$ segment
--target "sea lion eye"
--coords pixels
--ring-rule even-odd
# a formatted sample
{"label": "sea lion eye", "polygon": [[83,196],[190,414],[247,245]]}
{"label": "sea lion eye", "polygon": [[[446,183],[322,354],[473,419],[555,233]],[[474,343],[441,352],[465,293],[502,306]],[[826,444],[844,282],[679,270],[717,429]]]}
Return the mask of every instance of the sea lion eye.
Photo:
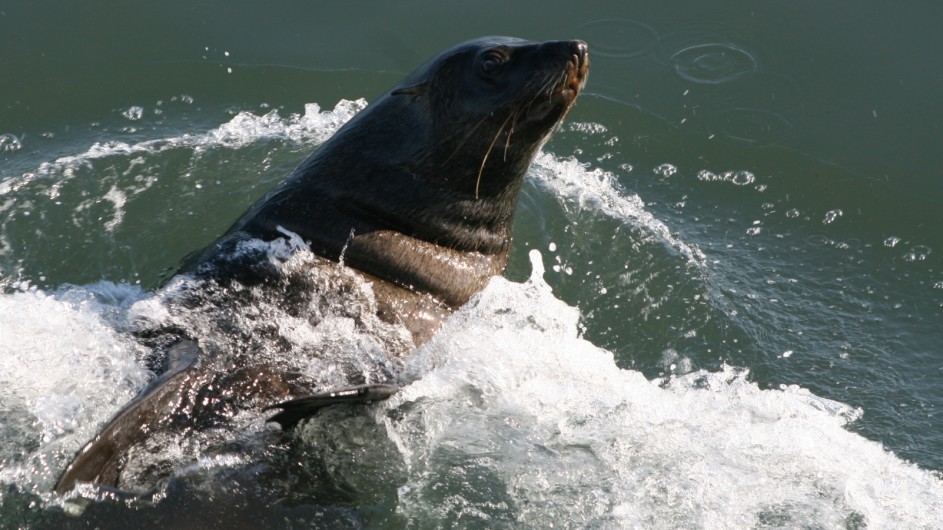
{"label": "sea lion eye", "polygon": [[478,71],[479,75],[487,79],[493,78],[498,74],[502,67],[507,61],[507,57],[503,54],[497,51],[490,51],[481,56],[478,62]]}

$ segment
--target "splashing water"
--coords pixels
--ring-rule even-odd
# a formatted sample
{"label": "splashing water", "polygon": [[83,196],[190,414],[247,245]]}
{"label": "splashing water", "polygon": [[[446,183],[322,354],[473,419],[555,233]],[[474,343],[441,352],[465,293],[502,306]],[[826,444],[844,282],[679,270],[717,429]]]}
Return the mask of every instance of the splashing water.
{"label": "splashing water", "polygon": [[533,250],[534,275],[522,285],[499,278],[449,322],[443,331],[411,357],[408,369],[419,378],[383,407],[382,417],[411,471],[400,492],[401,510],[418,523],[475,521],[509,527],[548,528],[556,523],[568,527],[670,528],[685,527],[726,528],[783,524],[790,526],[931,528],[943,515],[943,485],[936,477],[894,457],[876,444],[842,428],[861,412],[796,387],[764,391],[746,379],[747,371],[728,367],[714,373],[701,371],[678,377],[649,381],[637,372],[617,368],[610,353],[578,337],[578,312],[556,299],[543,281],[539,255]]}
{"label": "splashing water", "polygon": [[[432,341],[407,357],[399,377],[405,386],[398,396],[373,408],[374,439],[362,419],[309,425],[298,437],[336,464],[337,480],[395,491],[391,504],[378,504],[367,520],[404,520],[417,527],[447,524],[514,528],[585,527],[870,527],[933,528],[943,517],[943,485],[939,478],[906,462],[844,427],[861,412],[794,386],[765,391],[747,379],[748,371],[732,367],[649,380],[638,372],[617,368],[612,353],[580,337],[579,310],[558,300],[544,280],[540,255],[532,253],[533,276],[522,284],[498,278],[450,320]],[[51,294],[36,290],[0,295],[0,412],[6,445],[0,451],[0,480],[56,505],[59,501],[46,492],[75,450],[150,378],[139,360],[146,353],[123,333],[129,318],[167,319],[162,299],[130,286],[104,282],[84,287],[66,286]],[[132,158],[184,145],[195,152],[224,145],[237,149],[267,136],[317,144],[366,104],[358,100],[325,113],[310,105],[303,116],[241,114],[207,133],[124,144],[119,142],[95,144],[87,152],[45,163],[35,172],[0,183],[0,196],[9,195],[41,174],[67,180],[71,170],[104,156]],[[528,176],[560,201],[644,230],[695,264],[703,264],[704,256],[649,213],[638,196],[624,194],[610,174],[543,153]],[[292,350],[302,351],[326,340],[342,340],[354,349],[370,342],[344,327],[351,319],[337,318],[317,331],[297,320],[275,318]],[[252,464],[229,455],[216,455],[187,468],[232,468]],[[359,436],[359,453],[325,455],[325,448]],[[109,199],[119,210],[127,194],[113,187]],[[246,419],[248,429],[262,430],[263,415]],[[375,502],[361,489],[350,504]],[[102,230],[113,230],[125,221],[117,216]],[[311,362],[308,373],[314,377],[325,365]],[[385,476],[384,467],[400,470]]]}

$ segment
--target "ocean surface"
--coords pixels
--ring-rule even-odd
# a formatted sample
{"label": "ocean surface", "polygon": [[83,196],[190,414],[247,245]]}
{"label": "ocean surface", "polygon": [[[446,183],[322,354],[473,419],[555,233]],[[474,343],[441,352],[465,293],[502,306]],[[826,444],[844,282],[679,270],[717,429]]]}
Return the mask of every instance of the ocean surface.
{"label": "ocean surface", "polygon": [[[943,528],[943,102],[943,5],[929,2],[655,2],[235,2],[1,2],[0,14],[0,528],[135,527],[550,528]],[[458,41],[492,33],[534,39],[584,39],[590,46],[591,70],[588,87],[528,175],[517,213],[509,271],[454,317],[434,340],[403,361],[404,392],[357,414],[324,414],[301,430],[285,459],[300,470],[290,499],[262,498],[224,476],[245,463],[216,456],[182,472],[184,489],[141,500],[98,494],[55,496],[49,489],[76,450],[151,379],[127,323],[155,306],[159,291],[187,254],[211,242],[343,123],[426,59]],[[345,489],[343,497],[317,497],[325,472]],[[292,341],[309,342],[316,330],[292,329]],[[319,461],[321,475],[305,466],[308,459]]]}

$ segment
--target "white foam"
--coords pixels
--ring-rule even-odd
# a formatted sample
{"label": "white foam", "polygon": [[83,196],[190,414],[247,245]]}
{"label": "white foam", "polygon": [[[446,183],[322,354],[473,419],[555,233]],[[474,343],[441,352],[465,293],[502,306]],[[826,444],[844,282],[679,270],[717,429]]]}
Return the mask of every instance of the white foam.
{"label": "white foam", "polygon": [[0,479],[42,489],[48,487],[63,463],[83,443],[94,434],[95,430],[144,385],[150,375],[136,362],[134,344],[113,329],[98,310],[99,304],[89,290],[67,289],[67,294],[61,298],[36,290],[0,296],[0,389],[0,413],[5,420],[25,416],[33,419],[4,442],[14,454],[20,449],[42,443],[41,449],[30,455],[30,461],[23,465],[0,468]]}
{"label": "white foam", "polygon": [[[452,520],[511,521],[518,527],[695,528],[746,528],[770,524],[792,527],[930,528],[943,519],[943,484],[937,477],[895,457],[877,444],[843,428],[861,412],[796,387],[764,391],[748,380],[746,371],[727,367],[717,374],[701,371],[665,380],[649,381],[636,371],[618,369],[611,353],[578,337],[578,312],[555,298],[537,273],[524,285],[497,278],[474,301],[449,320],[442,332],[409,359],[409,371],[416,380],[385,405],[383,419],[409,467],[409,482],[400,490],[401,512],[414,521]],[[496,500],[493,492],[507,492]]]}
{"label": "white foam", "polygon": [[304,114],[293,113],[283,118],[276,109],[260,116],[246,111],[240,112],[227,122],[202,134],[187,134],[132,143],[116,140],[94,143],[85,152],[61,157],[51,162],[43,162],[36,170],[0,182],[0,196],[13,193],[37,178],[55,177],[58,187],[80,168],[86,167],[96,160],[114,156],[129,157],[143,155],[152,155],[179,148],[193,149],[196,155],[208,149],[219,148],[238,149],[262,140],[280,139],[301,143],[318,144],[330,137],[335,131],[368,104],[362,98],[355,101],[340,100],[331,111],[322,111],[318,104],[306,104]]}

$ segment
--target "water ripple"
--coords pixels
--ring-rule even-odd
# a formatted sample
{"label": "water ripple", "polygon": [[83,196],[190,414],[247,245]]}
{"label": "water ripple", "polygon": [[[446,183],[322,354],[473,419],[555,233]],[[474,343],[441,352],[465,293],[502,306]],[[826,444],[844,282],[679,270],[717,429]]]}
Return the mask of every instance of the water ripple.
{"label": "water ripple", "polygon": [[756,59],[749,51],[729,43],[708,43],[689,46],[674,53],[669,59],[676,73],[683,78],[696,83],[707,84],[719,84],[729,82],[756,71],[758,63]]}
{"label": "water ripple", "polygon": [[625,19],[601,19],[584,24],[578,28],[578,32],[593,36],[587,39],[593,54],[605,57],[618,58],[627,58],[639,56],[648,52],[656,41],[657,37],[656,29],[637,21]]}
{"label": "water ripple", "polygon": [[792,128],[792,123],[779,113],[761,108],[730,108],[716,112],[713,117],[716,124],[723,135],[730,138],[747,142],[765,144],[781,141],[789,132]]}

